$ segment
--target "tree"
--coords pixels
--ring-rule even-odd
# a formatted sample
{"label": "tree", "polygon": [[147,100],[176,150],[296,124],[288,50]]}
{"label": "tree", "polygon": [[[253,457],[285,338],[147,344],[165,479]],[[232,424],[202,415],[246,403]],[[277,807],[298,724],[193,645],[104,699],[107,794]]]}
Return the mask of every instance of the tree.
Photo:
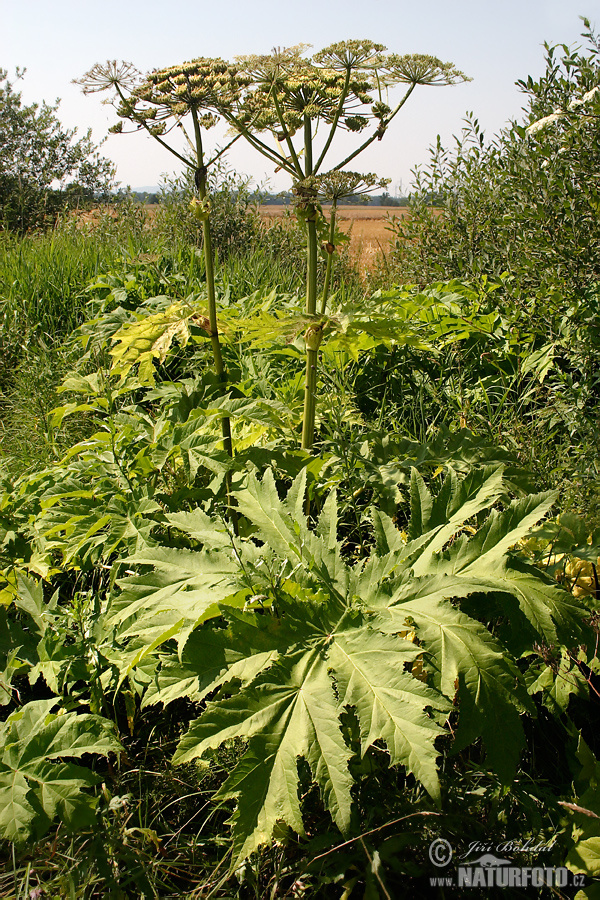
{"label": "tree", "polygon": [[475,119],[470,117],[453,153],[439,144],[433,149],[430,167],[417,173],[411,217],[398,223],[398,252],[406,280],[432,281],[441,278],[511,275],[511,291],[521,296],[558,293],[579,300],[600,277],[600,182],[600,38],[590,30],[590,23],[585,19],[587,48],[546,45],[545,72],[537,81],[530,77],[516,83],[529,99],[523,122],[511,124],[489,143]]}
{"label": "tree", "polygon": [[[56,115],[60,102],[24,105],[20,93],[15,90],[5,70],[0,69],[0,144],[2,151],[0,158],[0,228],[22,233],[54,223],[58,215],[66,209],[79,207],[83,204],[107,198],[114,184],[115,167],[109,160],[100,156],[89,131],[80,140],[75,140],[76,129],[64,129]],[[16,77],[21,79],[25,71],[17,70]]]}

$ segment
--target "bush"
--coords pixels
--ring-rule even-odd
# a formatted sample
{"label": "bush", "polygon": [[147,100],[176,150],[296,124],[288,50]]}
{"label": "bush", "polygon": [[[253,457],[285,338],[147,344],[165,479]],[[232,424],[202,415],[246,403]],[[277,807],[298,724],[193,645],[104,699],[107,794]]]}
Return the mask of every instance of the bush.
{"label": "bush", "polygon": [[[600,170],[600,92],[593,92],[600,82],[600,45],[598,37],[589,30],[583,35],[588,41],[587,51],[546,45],[546,73],[536,82],[531,77],[517,83],[530,100],[525,119],[520,125],[514,122],[488,143],[476,119],[470,117],[453,153],[439,143],[433,148],[429,167],[416,173],[415,188],[411,198],[412,217],[396,222],[395,272],[403,280],[424,283],[436,279],[493,277],[505,272],[511,276],[510,289],[513,296],[559,291],[564,296],[583,296],[591,282],[600,279],[600,185],[597,178]],[[542,118],[546,127],[536,125]]]}
{"label": "bush", "polygon": [[[21,233],[51,225],[64,210],[78,208],[93,201],[107,198],[114,183],[114,167],[110,161],[101,157],[88,132],[85,136],[75,141],[76,130],[64,129],[55,115],[59,105],[35,104],[27,106],[22,103],[21,94],[15,91],[6,71],[0,69],[0,144],[3,148],[0,160],[0,228]],[[17,71],[17,78],[22,78],[23,72]]]}

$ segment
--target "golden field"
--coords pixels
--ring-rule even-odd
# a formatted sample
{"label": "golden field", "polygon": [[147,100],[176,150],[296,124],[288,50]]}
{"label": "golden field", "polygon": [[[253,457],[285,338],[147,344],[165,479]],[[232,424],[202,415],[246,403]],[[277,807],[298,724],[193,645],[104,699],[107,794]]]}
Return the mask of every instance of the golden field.
{"label": "golden field", "polygon": [[[361,269],[371,269],[379,255],[385,254],[393,234],[389,229],[389,220],[392,216],[399,217],[406,215],[409,210],[405,207],[392,207],[361,205],[345,205],[338,208],[338,221],[342,230],[350,234],[350,251],[359,261]],[[262,205],[260,212],[266,223],[271,219],[282,218],[291,208],[286,205]]]}

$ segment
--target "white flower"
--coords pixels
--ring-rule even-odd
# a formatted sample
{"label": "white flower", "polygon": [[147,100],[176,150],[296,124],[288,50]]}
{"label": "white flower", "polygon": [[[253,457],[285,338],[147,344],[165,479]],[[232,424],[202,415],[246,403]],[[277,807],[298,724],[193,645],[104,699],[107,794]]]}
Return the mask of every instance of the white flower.
{"label": "white flower", "polygon": [[589,102],[598,94],[600,94],[600,85],[597,85],[585,94],[582,98],[583,102]]}
{"label": "white flower", "polygon": [[528,135],[532,135],[542,130],[562,117],[564,114],[563,110],[557,109],[550,115],[545,117],[533,123],[525,130]]}
{"label": "white flower", "polygon": [[582,98],[571,101],[568,107],[569,111],[577,110],[594,99],[595,96],[600,93],[600,84],[586,93]]}

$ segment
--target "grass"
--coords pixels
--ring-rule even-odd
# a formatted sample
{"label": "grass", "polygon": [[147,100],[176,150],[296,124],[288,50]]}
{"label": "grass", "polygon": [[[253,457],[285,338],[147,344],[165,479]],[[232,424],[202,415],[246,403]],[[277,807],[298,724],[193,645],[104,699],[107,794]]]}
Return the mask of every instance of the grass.
{"label": "grass", "polygon": [[[366,835],[348,848],[333,831],[317,797],[310,795],[309,836],[298,839],[289,832],[232,876],[228,872],[228,816],[232,809],[207,802],[235,761],[217,753],[209,766],[172,769],[169,762],[176,737],[188,711],[172,706],[153,717],[140,713],[131,694],[131,709],[117,709],[115,715],[128,739],[122,770],[103,773],[113,793],[101,791],[95,832],[69,836],[58,826],[45,841],[3,859],[0,896],[9,898],[178,896],[201,897],[337,897],[342,888],[339,873],[350,872],[370,885],[373,857],[389,852],[386,865],[399,867],[391,877],[395,889],[403,891],[416,860],[426,864],[426,844],[461,816],[461,828],[485,828],[485,838],[518,838],[527,831],[526,804],[496,822],[497,807],[514,799],[486,783],[478,810],[473,807],[471,761],[455,758],[447,819],[416,819],[414,835],[401,828],[389,835],[399,845],[389,850],[380,831],[398,818],[440,814],[418,811],[419,796],[373,753],[364,760],[365,776],[357,802]],[[18,241],[3,235],[0,250],[2,309],[0,340],[8,352],[0,366],[1,401],[0,422],[4,466],[11,477],[42,468],[83,436],[84,425],[74,416],[66,419],[63,431],[52,430],[50,410],[64,399],[57,392],[63,374],[71,368],[80,350],[64,339],[86,316],[90,284],[102,277],[129,306],[160,292],[179,297],[203,289],[203,265],[196,248],[176,233],[167,240],[159,222],[149,223],[139,208],[125,208],[122,217],[103,216],[86,226],[68,220],[48,235],[32,235]],[[342,472],[348,547],[362,543],[362,529],[368,527],[361,499],[368,462],[385,467],[386,455],[366,457],[368,428],[372,444],[391,435],[426,441],[446,427],[457,437],[465,409],[461,367],[468,363],[477,374],[478,354],[469,356],[463,344],[456,344],[436,358],[410,348],[375,349],[322,372],[321,446]],[[256,291],[296,292],[305,264],[303,241],[297,230],[277,222],[269,229],[259,228],[251,249],[221,256],[219,288],[232,305]],[[549,487],[567,476],[565,455],[576,448],[557,444],[542,424],[532,429],[532,412],[518,409],[518,393],[469,409],[469,425],[482,436],[493,437],[496,443],[515,447]],[[278,355],[270,368],[257,352],[246,378],[267,396],[277,387],[276,375],[289,376],[290,360]],[[359,300],[366,289],[351,254],[343,255],[335,287],[339,300]],[[597,454],[590,435],[590,453],[570,468],[574,508],[585,506],[584,487],[596,476]]]}
{"label": "grass", "polygon": [[[42,467],[57,459],[77,437],[77,426],[69,423],[57,434],[50,424],[50,411],[65,400],[57,392],[63,377],[77,360],[78,347],[66,343],[66,338],[90,315],[88,303],[103,290],[89,288],[100,281],[113,289],[118,303],[134,307],[148,297],[164,294],[178,298],[204,290],[204,267],[201,253],[192,242],[184,205],[178,214],[172,205],[166,208],[164,218],[138,204],[125,202],[118,211],[107,209],[90,216],[64,219],[51,231],[18,238],[0,231],[0,460],[12,477]],[[295,293],[306,266],[303,236],[299,229],[275,222],[268,229],[249,213],[254,235],[250,248],[228,253],[229,234],[225,246],[218,247],[221,295],[233,304],[256,291]],[[340,296],[363,290],[352,260],[344,255],[335,287]]]}

